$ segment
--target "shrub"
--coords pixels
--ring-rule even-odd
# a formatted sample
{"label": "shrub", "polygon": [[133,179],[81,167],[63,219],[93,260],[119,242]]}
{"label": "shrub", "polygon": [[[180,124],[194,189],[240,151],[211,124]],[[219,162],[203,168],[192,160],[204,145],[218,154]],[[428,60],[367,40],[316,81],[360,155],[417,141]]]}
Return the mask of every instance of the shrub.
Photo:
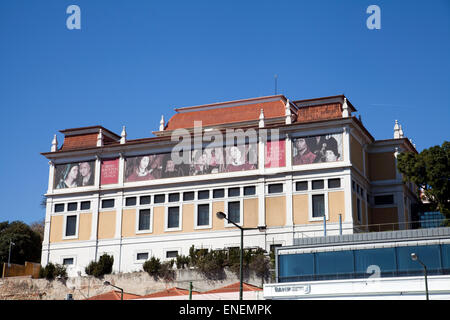
{"label": "shrub", "polygon": [[183,269],[189,265],[190,261],[190,257],[188,256],[181,255],[177,255],[176,260],[176,265],[177,269]]}
{"label": "shrub", "polygon": [[58,264],[54,264],[50,262],[43,268],[41,266],[39,273],[39,277],[41,278],[45,278],[50,281],[54,280],[55,278],[60,277],[64,279],[68,277],[67,276],[66,267],[62,265]]}
{"label": "shrub", "polygon": [[105,253],[100,257],[98,262],[92,261],[91,261],[85,269],[86,274],[95,276],[96,277],[101,277],[106,274],[111,274],[114,261],[114,260],[113,256],[109,256],[109,255]]}
{"label": "shrub", "polygon": [[173,259],[162,263],[159,258],[152,257],[152,258],[146,261],[143,265],[143,270],[145,271],[156,280],[159,278],[161,278],[166,281],[170,281],[174,280],[176,276],[174,270],[172,269],[175,262]]}
{"label": "shrub", "polygon": [[155,279],[158,278],[158,275],[161,268],[161,262],[159,258],[151,257],[151,259],[147,260],[143,265],[143,270],[147,272],[149,275],[154,277]]}

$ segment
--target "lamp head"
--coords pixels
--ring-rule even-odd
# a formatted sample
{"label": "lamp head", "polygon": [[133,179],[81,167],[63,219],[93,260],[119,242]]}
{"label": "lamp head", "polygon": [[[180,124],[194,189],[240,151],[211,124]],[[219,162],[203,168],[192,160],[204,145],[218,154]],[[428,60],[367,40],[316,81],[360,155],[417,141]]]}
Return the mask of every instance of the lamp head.
{"label": "lamp head", "polygon": [[107,286],[111,285],[112,284],[108,281],[104,281],[104,285]]}
{"label": "lamp head", "polygon": [[415,253],[411,253],[411,258],[413,261],[417,261],[418,258],[416,254]]}
{"label": "lamp head", "polygon": [[216,213],[217,218],[221,220],[223,220],[225,217],[226,219],[226,217],[225,213],[224,213],[220,211]]}

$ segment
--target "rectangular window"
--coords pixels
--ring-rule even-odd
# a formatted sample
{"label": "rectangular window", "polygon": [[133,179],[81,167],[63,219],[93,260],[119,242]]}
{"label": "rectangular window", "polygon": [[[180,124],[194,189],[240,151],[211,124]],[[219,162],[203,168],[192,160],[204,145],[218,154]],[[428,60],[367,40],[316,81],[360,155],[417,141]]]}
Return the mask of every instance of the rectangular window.
{"label": "rectangular window", "polygon": [[150,230],[150,209],[144,209],[139,211],[139,225],[138,230],[142,231],[143,230]]}
{"label": "rectangular window", "polygon": [[340,179],[338,178],[336,179],[329,179],[328,182],[328,188],[340,188],[341,184],[340,183]]}
{"label": "rectangular window", "polygon": [[106,200],[102,200],[102,208],[113,208],[114,206],[114,199],[104,199]]}
{"label": "rectangular window", "polygon": [[209,224],[209,204],[199,204],[197,208],[197,226],[208,226]]}
{"label": "rectangular window", "polygon": [[394,202],[394,197],[391,193],[391,195],[388,195],[374,196],[374,204],[377,205],[384,205],[393,204]]}
{"label": "rectangular window", "polygon": [[72,203],[68,203],[68,206],[67,211],[76,211],[78,206],[78,203],[74,202]]}
{"label": "rectangular window", "polygon": [[174,250],[172,251],[166,251],[166,258],[176,258],[178,255],[178,251]]}
{"label": "rectangular window", "polygon": [[64,258],[63,261],[63,265],[73,265],[74,263],[74,258]]}
{"label": "rectangular window", "polygon": [[151,196],[141,196],[140,199],[140,205],[146,205],[151,203]]}
{"label": "rectangular window", "polygon": [[90,201],[84,201],[82,202],[81,202],[80,206],[80,210],[89,210],[90,208]]}
{"label": "rectangular window", "polygon": [[282,193],[283,191],[283,184],[279,183],[281,184],[270,184],[268,187],[268,192],[269,194],[278,193]]}
{"label": "rectangular window", "polygon": [[148,253],[146,252],[144,253],[137,253],[136,260],[148,260]]}
{"label": "rectangular window", "polygon": [[313,181],[312,182],[312,189],[314,190],[323,189],[324,187],[324,180],[315,180]]}
{"label": "rectangular window", "polygon": [[240,202],[238,201],[234,201],[236,202],[228,202],[228,219],[238,224],[240,223]]}
{"label": "rectangular window", "polygon": [[169,194],[169,202],[178,202],[180,199],[180,194],[178,193],[171,193],[173,194]]}
{"label": "rectangular window", "polygon": [[245,187],[244,188],[244,196],[255,195],[256,193],[256,187],[254,186],[247,186]]}
{"label": "rectangular window", "polygon": [[213,191],[213,198],[224,198],[225,191],[223,190],[225,189],[216,189],[214,190]]}
{"label": "rectangular window", "polygon": [[228,197],[233,197],[240,196],[240,188],[238,187],[234,187],[236,188],[229,188],[228,191]]}
{"label": "rectangular window", "polygon": [[358,197],[357,200],[357,218],[359,222],[363,221],[361,219],[361,201]]}
{"label": "rectangular window", "polygon": [[167,228],[178,228],[179,226],[179,208],[178,206],[176,207],[169,207],[168,210],[167,224]]}
{"label": "rectangular window", "polygon": [[128,206],[135,206],[137,203],[137,198],[135,197],[127,197],[125,201],[125,205]]}
{"label": "rectangular window", "polygon": [[54,209],[55,214],[57,212],[64,212],[65,208],[65,204],[55,204]]}
{"label": "rectangular window", "polygon": [[194,192],[184,192],[183,195],[183,200],[185,201],[189,201],[194,200],[195,194]]}
{"label": "rectangular window", "polygon": [[209,199],[209,190],[204,190],[202,191],[198,191],[198,199],[200,200],[205,199]]}
{"label": "rectangular window", "polygon": [[76,230],[77,216],[75,215],[71,215],[73,216],[67,216],[66,221],[66,230],[65,235],[66,237],[71,236],[75,236],[76,234]]}
{"label": "rectangular window", "polygon": [[154,201],[155,205],[157,203],[164,203],[165,201],[165,194],[157,194],[159,195],[155,195],[154,197]]}
{"label": "rectangular window", "polygon": [[296,191],[307,191],[308,189],[308,181],[299,181],[301,182],[296,182]]}
{"label": "rectangular window", "polygon": [[325,196],[322,194],[318,195],[312,195],[312,211],[313,217],[321,217],[325,216]]}

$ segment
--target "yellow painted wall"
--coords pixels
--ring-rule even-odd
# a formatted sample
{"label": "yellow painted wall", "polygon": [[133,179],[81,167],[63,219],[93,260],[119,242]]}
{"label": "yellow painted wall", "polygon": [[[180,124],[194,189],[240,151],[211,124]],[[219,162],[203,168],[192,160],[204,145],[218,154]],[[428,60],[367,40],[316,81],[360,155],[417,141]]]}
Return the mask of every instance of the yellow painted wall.
{"label": "yellow painted wall", "polygon": [[217,218],[216,213],[217,212],[219,211],[224,212],[225,203],[222,201],[218,201],[220,202],[213,202],[212,213],[212,224],[213,230],[223,230],[225,229],[224,224],[225,223],[224,220],[221,220]]}
{"label": "yellow painted wall", "polygon": [[350,141],[351,161],[352,165],[356,167],[361,171],[359,172],[364,172],[363,161],[363,149],[360,143],[354,138],[350,134]]}
{"label": "yellow painted wall", "polygon": [[78,239],[81,240],[89,240],[91,236],[92,224],[92,213],[81,213],[79,216],[80,222],[79,220]]}
{"label": "yellow painted wall", "polygon": [[286,222],[286,201],[285,196],[279,196],[275,197],[265,197],[266,217],[266,224],[268,227],[275,226],[284,226]]}
{"label": "yellow painted wall", "polygon": [[98,217],[98,239],[109,239],[114,238],[115,234],[116,218],[116,212],[114,211],[106,211],[102,212],[99,212]]}
{"label": "yellow painted wall", "polygon": [[396,178],[396,174],[395,159],[394,154],[390,152],[385,152],[383,153],[369,153],[369,161],[370,175],[370,179],[375,181],[378,180],[390,180]]}
{"label": "yellow painted wall", "polygon": [[164,233],[165,213],[165,207],[161,206],[157,207],[155,207],[154,206],[152,215],[153,217],[153,234],[157,235],[160,234]]}
{"label": "yellow painted wall", "polygon": [[50,243],[58,242],[62,242],[63,228],[64,216],[60,215],[56,216],[51,216],[50,221]]}
{"label": "yellow painted wall", "polygon": [[122,237],[132,237],[136,236],[135,229],[136,231],[136,209],[130,209],[126,210],[123,210],[122,215],[122,229],[121,234],[122,232]]}
{"label": "yellow painted wall", "polygon": [[243,207],[244,223],[244,227],[247,228],[253,228],[258,226],[258,199],[256,198],[254,199],[244,199]]}
{"label": "yellow painted wall", "polygon": [[194,204],[184,204],[183,207],[183,211],[182,216],[183,214],[182,221],[183,219],[182,230],[185,232],[193,232],[194,228],[194,224],[195,220],[194,219],[195,209]]}
{"label": "yellow painted wall", "polygon": [[308,195],[306,194],[296,194],[298,195],[293,195],[293,221],[294,225],[298,225],[305,224],[309,223],[308,214]]}
{"label": "yellow painted wall", "polygon": [[343,215],[342,216],[342,221],[344,221],[345,217],[345,195],[344,191],[337,191],[335,192],[329,192],[328,195],[328,208],[329,222],[336,223],[340,222],[339,221],[339,214]]}

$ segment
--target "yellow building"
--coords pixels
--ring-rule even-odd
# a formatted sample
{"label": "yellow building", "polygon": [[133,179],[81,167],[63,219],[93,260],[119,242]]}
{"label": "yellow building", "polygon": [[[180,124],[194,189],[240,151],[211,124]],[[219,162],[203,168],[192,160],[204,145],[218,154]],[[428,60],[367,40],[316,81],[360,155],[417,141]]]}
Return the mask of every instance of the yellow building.
{"label": "yellow building", "polygon": [[402,177],[395,167],[398,152],[417,152],[396,121],[393,139],[376,141],[354,114],[356,110],[344,95],[297,101],[291,101],[282,95],[256,98],[175,109],[176,113],[167,123],[162,119],[154,137],[127,141],[125,127],[119,135],[99,126],[61,130],[65,140],[60,148],[55,135],[50,152],[43,153],[50,161],[45,230],[41,264],[51,262],[69,265],[69,274],[84,273],[84,267],[105,252],[114,256],[114,271],[119,272],[141,271],[143,262],[152,256],[167,259],[189,254],[189,247],[214,249],[240,246],[239,229],[215,216],[219,210],[241,226],[252,229],[245,232],[245,247],[261,247],[268,251],[276,246],[293,245],[294,239],[343,233],[408,229],[412,218],[412,207],[416,201],[414,185],[402,183]]}

